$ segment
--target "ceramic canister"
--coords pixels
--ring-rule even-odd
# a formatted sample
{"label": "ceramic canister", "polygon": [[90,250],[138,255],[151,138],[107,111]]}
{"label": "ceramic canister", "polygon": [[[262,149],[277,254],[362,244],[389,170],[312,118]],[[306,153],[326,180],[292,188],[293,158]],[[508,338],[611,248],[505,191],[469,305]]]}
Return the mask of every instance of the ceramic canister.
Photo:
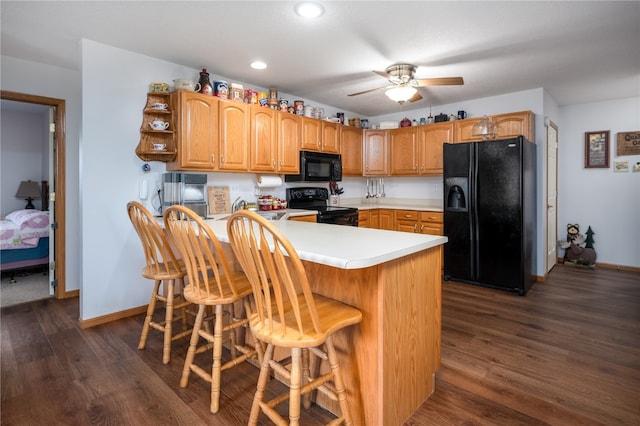
{"label": "ceramic canister", "polygon": [[214,83],[214,95],[221,98],[222,99],[226,99],[228,98],[229,88],[228,82],[221,80],[215,80]]}
{"label": "ceramic canister", "polygon": [[298,115],[303,115],[304,113],[304,101],[300,100],[296,100],[295,102],[294,100],[294,113]]}

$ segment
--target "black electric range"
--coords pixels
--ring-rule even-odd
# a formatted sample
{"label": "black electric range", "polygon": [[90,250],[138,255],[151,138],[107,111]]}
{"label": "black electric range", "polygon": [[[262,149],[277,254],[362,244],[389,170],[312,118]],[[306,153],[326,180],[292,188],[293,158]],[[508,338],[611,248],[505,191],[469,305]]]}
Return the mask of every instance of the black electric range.
{"label": "black electric range", "polygon": [[287,188],[286,192],[287,196],[288,208],[295,209],[315,210],[318,212],[317,217],[317,222],[351,226],[358,226],[358,209],[349,207],[331,206],[328,205],[329,195],[328,189],[315,187],[299,187],[297,188]]}

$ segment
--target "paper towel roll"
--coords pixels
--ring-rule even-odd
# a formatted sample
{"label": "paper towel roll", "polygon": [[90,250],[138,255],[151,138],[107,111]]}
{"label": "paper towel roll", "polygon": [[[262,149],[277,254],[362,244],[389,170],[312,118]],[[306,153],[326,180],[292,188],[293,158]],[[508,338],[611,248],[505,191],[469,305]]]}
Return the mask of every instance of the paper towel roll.
{"label": "paper towel roll", "polygon": [[269,188],[277,187],[281,186],[283,182],[281,177],[278,175],[258,175],[257,180],[257,186],[260,188],[268,187]]}

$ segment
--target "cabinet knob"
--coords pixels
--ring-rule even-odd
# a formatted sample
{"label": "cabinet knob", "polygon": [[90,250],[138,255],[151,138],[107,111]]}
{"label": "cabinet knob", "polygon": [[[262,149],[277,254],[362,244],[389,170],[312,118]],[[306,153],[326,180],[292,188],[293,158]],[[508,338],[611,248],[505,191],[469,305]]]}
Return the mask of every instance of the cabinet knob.
{"label": "cabinet knob", "polygon": [[225,162],[223,154],[220,158],[220,162],[221,164]]}
{"label": "cabinet knob", "polygon": [[276,164],[276,163],[275,159],[272,159],[272,168],[275,168]]}
{"label": "cabinet knob", "polygon": [[417,232],[417,224],[414,224],[414,232]]}

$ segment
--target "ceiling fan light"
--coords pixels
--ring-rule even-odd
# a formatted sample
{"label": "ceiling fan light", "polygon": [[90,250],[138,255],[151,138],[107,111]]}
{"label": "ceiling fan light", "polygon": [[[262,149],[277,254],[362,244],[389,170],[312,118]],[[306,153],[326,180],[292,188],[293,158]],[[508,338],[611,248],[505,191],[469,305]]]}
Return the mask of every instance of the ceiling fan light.
{"label": "ceiling fan light", "polygon": [[384,94],[392,100],[399,103],[403,103],[413,97],[417,91],[417,89],[413,87],[409,86],[398,86],[387,90]]}

